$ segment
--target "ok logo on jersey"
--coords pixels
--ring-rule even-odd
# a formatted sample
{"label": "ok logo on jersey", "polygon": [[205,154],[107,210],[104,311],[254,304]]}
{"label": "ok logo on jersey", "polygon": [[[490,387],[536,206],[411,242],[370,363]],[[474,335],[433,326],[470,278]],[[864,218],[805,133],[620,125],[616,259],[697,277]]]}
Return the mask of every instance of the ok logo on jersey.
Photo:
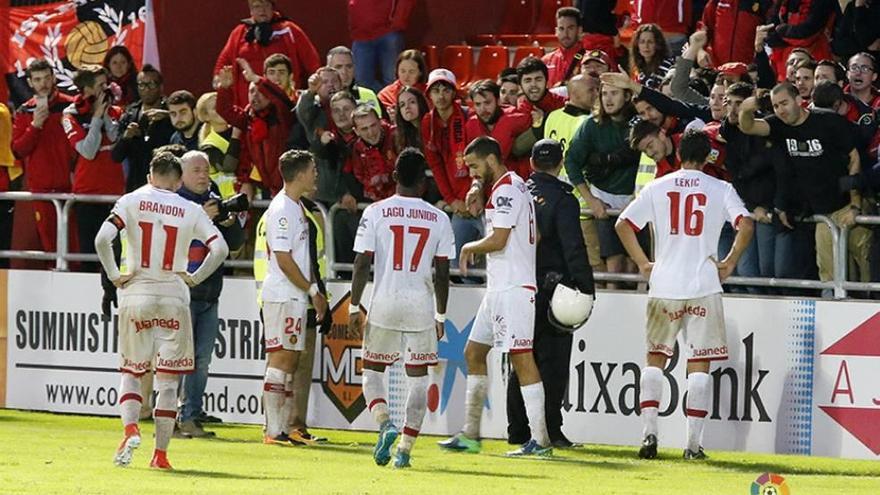
{"label": "ok logo on jersey", "polygon": [[496,198],[495,203],[498,208],[510,208],[512,205],[512,199],[513,198],[500,196]]}

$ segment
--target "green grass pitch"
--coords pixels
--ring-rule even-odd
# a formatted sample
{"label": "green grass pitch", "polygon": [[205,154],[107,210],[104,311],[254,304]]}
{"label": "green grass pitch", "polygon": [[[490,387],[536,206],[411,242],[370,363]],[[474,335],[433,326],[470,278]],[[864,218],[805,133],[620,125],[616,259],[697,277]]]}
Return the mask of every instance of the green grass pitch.
{"label": "green grass pitch", "polygon": [[677,449],[662,450],[658,461],[637,460],[634,448],[591,445],[569,450],[558,450],[552,459],[510,459],[502,456],[511,447],[500,441],[485,441],[481,455],[441,453],[434,437],[420,437],[413,453],[413,469],[403,470],[376,466],[371,457],[374,433],[342,431],[320,431],[332,441],[321,447],[286,447],[260,444],[260,427],[239,425],[217,425],[217,439],[172,440],[168,453],[175,472],[158,472],[148,468],[153,446],[153,424],[142,424],[143,443],[129,468],[113,467],[112,458],[122,433],[119,419],[0,410],[0,494],[191,494],[348,494],[554,494],[749,494],[752,481],[767,470],[784,476],[793,494],[880,494],[880,462],[710,451],[710,461],[683,462]]}

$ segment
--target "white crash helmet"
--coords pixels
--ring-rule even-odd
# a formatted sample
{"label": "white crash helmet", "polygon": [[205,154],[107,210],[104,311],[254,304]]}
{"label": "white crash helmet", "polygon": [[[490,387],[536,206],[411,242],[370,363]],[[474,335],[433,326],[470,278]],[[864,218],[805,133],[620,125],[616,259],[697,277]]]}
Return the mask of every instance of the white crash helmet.
{"label": "white crash helmet", "polygon": [[578,290],[566,286],[560,283],[556,287],[553,293],[548,311],[548,321],[557,329],[566,333],[573,333],[587,321],[593,309],[595,298],[593,294],[582,293]]}

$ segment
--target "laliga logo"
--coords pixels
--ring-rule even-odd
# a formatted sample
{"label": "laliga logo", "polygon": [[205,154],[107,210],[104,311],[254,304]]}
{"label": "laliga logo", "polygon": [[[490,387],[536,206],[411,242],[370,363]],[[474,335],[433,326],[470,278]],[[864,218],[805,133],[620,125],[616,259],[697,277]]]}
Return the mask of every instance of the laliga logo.
{"label": "laliga logo", "polygon": [[[876,386],[878,373],[880,374],[880,351],[880,311],[857,326],[846,335],[823,351],[821,356],[841,356],[830,400],[831,404],[817,406],[876,455],[880,455],[880,410],[880,387]],[[874,391],[868,391],[863,388],[866,383],[874,387]]]}
{"label": "laliga logo", "polygon": [[764,473],[755,480],[752,484],[750,494],[753,495],[789,495],[790,490],[785,480],[783,477],[773,473]]}

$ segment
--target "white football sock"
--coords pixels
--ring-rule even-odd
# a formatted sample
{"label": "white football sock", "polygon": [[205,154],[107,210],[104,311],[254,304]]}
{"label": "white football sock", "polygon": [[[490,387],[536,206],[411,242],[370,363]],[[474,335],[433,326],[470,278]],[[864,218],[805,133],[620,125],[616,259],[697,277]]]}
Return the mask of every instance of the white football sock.
{"label": "white football sock", "polygon": [[427,390],[430,377],[426,376],[407,377],[409,390],[406,405],[405,419],[402,438],[399,445],[399,449],[407,452],[411,451],[420,430],[426,412],[427,400]]}
{"label": "white football sock", "polygon": [[266,435],[273,439],[282,433],[283,428],[282,419],[282,413],[285,397],[285,385],[287,373],[279,369],[268,367],[265,374],[263,395],[266,420]]}
{"label": "white football sock", "polygon": [[640,404],[641,414],[644,426],[643,437],[650,434],[657,435],[657,423],[659,403],[662,397],[662,369],[651,366],[647,366],[641,371],[640,390]]}
{"label": "white football sock", "polygon": [[520,387],[531,431],[531,436],[542,447],[546,447],[550,445],[549,437],[546,425],[545,410],[545,393],[542,382],[538,382],[533,384]]}
{"label": "white football sock", "polygon": [[363,378],[362,385],[363,392],[366,403],[376,422],[380,426],[389,420],[389,416],[384,379],[384,373],[368,369],[364,369],[362,374]]}
{"label": "white football sock", "polygon": [[293,395],[293,374],[287,374],[285,379],[284,400],[282,407],[281,420],[281,428],[283,432],[290,433],[290,421],[292,416],[294,404]]}
{"label": "white football sock", "polygon": [[154,411],[156,450],[167,451],[168,446],[173,432],[177,414],[177,395],[178,381],[176,377],[170,377],[164,374],[156,374],[154,381],[154,387],[158,393],[156,401],[156,407]]}
{"label": "white football sock", "polygon": [[688,375],[687,381],[688,393],[686,408],[687,421],[687,448],[694,452],[698,451],[702,442],[702,436],[705,419],[708,413],[708,408],[710,396],[710,375],[702,372],[693,372]]}
{"label": "white football sock", "polygon": [[487,375],[473,375],[467,375],[466,387],[465,422],[463,429],[463,433],[470,439],[480,439],[481,420],[483,408],[487,392],[488,379]]}
{"label": "white football sock", "polygon": [[131,424],[137,424],[139,419],[140,409],[142,407],[143,399],[141,395],[141,382],[140,378],[130,373],[122,373],[121,379],[119,404],[123,426],[127,426]]}

